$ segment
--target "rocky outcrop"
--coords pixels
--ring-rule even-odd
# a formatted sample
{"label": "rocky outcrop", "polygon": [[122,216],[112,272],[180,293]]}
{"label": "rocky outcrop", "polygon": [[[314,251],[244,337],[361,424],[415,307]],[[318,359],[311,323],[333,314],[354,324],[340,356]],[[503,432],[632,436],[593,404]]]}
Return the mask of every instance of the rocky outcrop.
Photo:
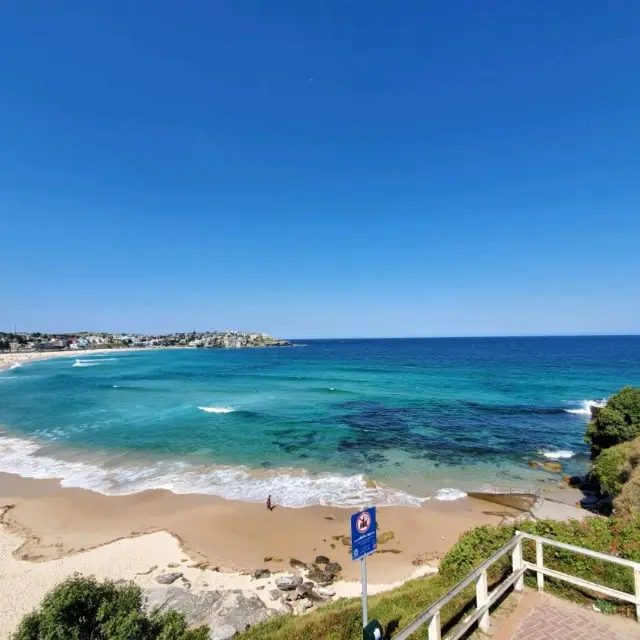
{"label": "rocky outcrop", "polygon": [[199,335],[189,342],[190,346],[209,348],[240,348],[263,347],[275,347],[294,346],[289,341],[281,339],[274,338],[264,333],[253,333],[234,331],[217,331]]}
{"label": "rocky outcrop", "polygon": [[252,574],[252,578],[255,579],[259,579],[266,578],[270,577],[271,573],[272,572],[268,569],[264,568],[263,569],[259,569],[255,570]]}
{"label": "rocky outcrop", "polygon": [[320,569],[319,567],[313,567],[309,572],[307,576],[309,580],[317,583],[323,586],[326,586],[332,583],[334,576],[332,572]]}
{"label": "rocky outcrop", "polygon": [[215,629],[211,630],[209,640],[230,640],[236,636],[237,632],[235,628],[230,625],[223,625]]}
{"label": "rocky outcrop", "polygon": [[183,573],[179,572],[169,573],[163,574],[156,576],[155,580],[160,584],[167,585],[171,584],[180,578],[183,577]]}
{"label": "rocky outcrop", "polygon": [[[263,621],[269,617],[269,610],[257,595],[239,590],[221,591],[210,590],[196,593],[176,587],[154,588],[143,590],[143,595],[146,599],[145,606],[148,613],[172,611],[179,611],[185,614],[186,621],[189,626],[209,625],[212,633],[211,638],[217,638],[216,633],[228,626],[238,632],[245,631],[248,627]],[[229,635],[221,637],[234,637]],[[226,629],[227,635],[230,630]]]}
{"label": "rocky outcrop", "polygon": [[282,574],[276,578],[275,583],[278,588],[283,591],[287,591],[294,590],[303,583],[303,579],[299,576],[291,574]]}

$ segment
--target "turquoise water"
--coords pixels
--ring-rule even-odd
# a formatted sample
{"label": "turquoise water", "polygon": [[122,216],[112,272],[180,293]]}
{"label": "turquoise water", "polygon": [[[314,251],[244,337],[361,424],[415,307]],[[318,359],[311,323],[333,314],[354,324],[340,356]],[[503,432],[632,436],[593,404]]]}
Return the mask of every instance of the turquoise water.
{"label": "turquoise water", "polygon": [[[129,493],[151,488],[166,488],[178,493],[198,492],[261,502],[270,492],[278,503],[297,507],[312,504],[357,505],[372,501],[381,504],[418,504],[425,498],[453,499],[463,491],[492,484],[530,485],[549,475],[527,467],[527,460],[561,459],[568,474],[585,470],[588,460],[583,438],[590,402],[601,401],[625,384],[640,385],[640,337],[588,337],[582,338],[539,338],[312,341],[298,348],[245,350],[182,350],[126,352],[42,361],[0,373],[0,469],[30,477],[56,477],[66,486],[86,487],[109,494]],[[366,489],[365,479],[372,478],[379,487]]]}

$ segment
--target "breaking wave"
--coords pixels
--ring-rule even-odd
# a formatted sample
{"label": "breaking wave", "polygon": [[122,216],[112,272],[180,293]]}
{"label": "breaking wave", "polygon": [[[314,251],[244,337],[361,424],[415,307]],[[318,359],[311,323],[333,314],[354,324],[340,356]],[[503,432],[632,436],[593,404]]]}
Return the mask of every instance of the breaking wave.
{"label": "breaking wave", "polygon": [[99,362],[88,360],[84,360],[76,359],[72,367],[84,367],[97,366],[102,364],[102,362],[97,361]]}
{"label": "breaking wave", "polygon": [[538,453],[548,459],[554,460],[563,459],[569,459],[576,455],[575,452],[568,450],[540,450]]}
{"label": "breaking wave", "polygon": [[579,408],[565,409],[564,411],[568,413],[579,415],[584,415],[591,416],[591,408],[593,407],[600,408],[604,407],[606,403],[606,399],[598,401],[599,400],[585,400],[581,401]]}
{"label": "breaking wave", "polygon": [[434,497],[436,500],[445,501],[452,501],[467,497],[467,494],[463,491],[453,488],[444,488],[437,491]]}
{"label": "breaking wave", "polygon": [[[282,469],[258,472],[242,467],[199,466],[184,461],[164,460],[153,463],[147,462],[129,463],[125,466],[106,466],[88,461],[64,460],[44,452],[39,442],[13,437],[0,437],[0,463],[3,471],[30,478],[47,479],[58,479],[63,487],[83,488],[107,495],[127,495],[153,489],[163,489],[178,494],[205,494],[243,501],[263,502],[269,493],[276,504],[295,508],[317,505],[357,508],[372,504],[383,506],[421,506],[425,500],[400,491],[382,487],[370,488],[364,475],[312,474],[292,469]],[[453,489],[442,489],[436,499],[455,499],[463,496],[462,491],[454,498]]]}
{"label": "breaking wave", "polygon": [[207,413],[222,414],[226,414],[231,413],[235,410],[230,407],[218,407],[214,406],[212,407],[200,406],[197,408]]}

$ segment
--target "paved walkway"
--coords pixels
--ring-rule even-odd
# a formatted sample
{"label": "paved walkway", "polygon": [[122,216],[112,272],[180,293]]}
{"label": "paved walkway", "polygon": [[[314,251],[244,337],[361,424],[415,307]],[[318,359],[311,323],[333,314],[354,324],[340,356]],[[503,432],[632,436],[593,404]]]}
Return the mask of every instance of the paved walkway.
{"label": "paved walkway", "polygon": [[594,517],[594,514],[586,510],[558,502],[553,501],[546,499],[542,499],[539,505],[531,509],[531,514],[537,519],[550,519],[558,521],[567,521],[571,519],[582,520],[588,517]]}
{"label": "paved walkway", "polygon": [[510,617],[500,628],[493,640],[640,640],[640,623],[616,616],[608,616],[559,599],[549,595],[532,592],[527,594]]}

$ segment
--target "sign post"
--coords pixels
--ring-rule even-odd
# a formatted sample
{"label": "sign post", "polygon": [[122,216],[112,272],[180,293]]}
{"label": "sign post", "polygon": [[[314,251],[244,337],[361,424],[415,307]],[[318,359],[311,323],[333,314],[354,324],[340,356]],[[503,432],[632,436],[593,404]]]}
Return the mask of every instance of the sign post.
{"label": "sign post", "polygon": [[363,632],[365,638],[381,638],[378,628],[382,629],[377,621],[372,621],[371,625],[368,625],[367,594],[367,580],[366,557],[374,553],[377,549],[377,534],[376,511],[375,506],[351,515],[351,534],[352,560],[360,560],[361,564],[362,599]]}

